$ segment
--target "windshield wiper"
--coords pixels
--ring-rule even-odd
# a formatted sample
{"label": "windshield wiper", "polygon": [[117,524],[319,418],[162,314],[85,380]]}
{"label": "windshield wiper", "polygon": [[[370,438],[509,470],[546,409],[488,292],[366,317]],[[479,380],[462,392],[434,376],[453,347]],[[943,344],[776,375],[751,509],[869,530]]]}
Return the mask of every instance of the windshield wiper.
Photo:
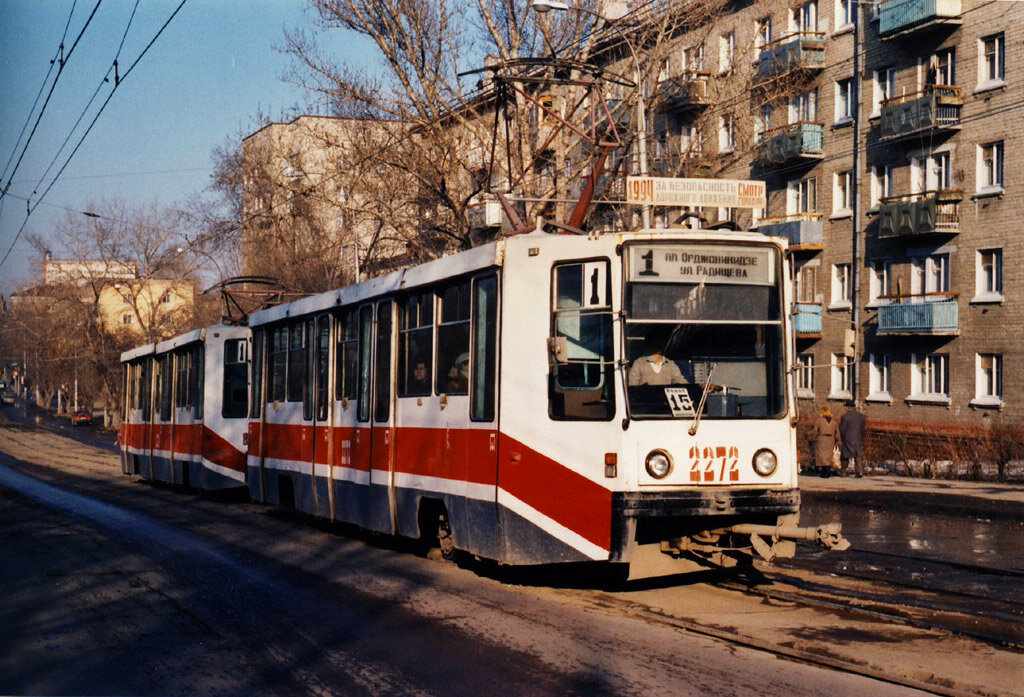
{"label": "windshield wiper", "polygon": [[701,398],[693,421],[688,431],[690,436],[695,436],[699,427],[700,421],[706,402],[708,396],[712,386],[712,377],[718,364],[712,364],[711,368],[707,376]]}

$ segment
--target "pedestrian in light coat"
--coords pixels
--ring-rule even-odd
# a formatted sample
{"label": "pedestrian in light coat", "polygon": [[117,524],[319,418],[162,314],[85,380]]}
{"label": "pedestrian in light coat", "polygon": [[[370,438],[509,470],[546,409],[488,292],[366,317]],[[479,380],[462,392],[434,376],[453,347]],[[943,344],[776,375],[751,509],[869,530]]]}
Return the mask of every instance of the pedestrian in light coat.
{"label": "pedestrian in light coat", "polygon": [[857,410],[855,402],[849,400],[846,404],[846,413],[841,417],[839,425],[841,440],[840,452],[841,464],[841,473],[845,476],[849,460],[853,459],[857,477],[863,477],[865,470],[863,459],[863,440],[866,423],[866,417]]}
{"label": "pedestrian in light coat", "polygon": [[833,417],[830,407],[826,405],[821,408],[820,415],[816,421],[809,438],[814,460],[816,471],[824,477],[829,477],[834,466],[834,449],[839,444],[840,436],[838,420]]}

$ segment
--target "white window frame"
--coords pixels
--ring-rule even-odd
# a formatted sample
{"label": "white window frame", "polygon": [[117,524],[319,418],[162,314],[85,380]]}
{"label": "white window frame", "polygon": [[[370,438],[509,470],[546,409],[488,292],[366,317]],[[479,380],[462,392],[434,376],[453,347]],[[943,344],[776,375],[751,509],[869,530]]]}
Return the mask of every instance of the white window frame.
{"label": "white window frame", "polygon": [[970,303],[1000,303],[1004,301],[1003,288],[1003,248],[986,248],[977,250],[975,257],[976,285],[975,294]]}
{"label": "white window frame", "polygon": [[814,32],[818,31],[818,21],[819,17],[817,0],[811,0],[790,10],[790,26],[792,31],[803,32]]}
{"label": "white window frame", "polygon": [[892,262],[888,259],[876,259],[869,262],[869,299],[868,308],[892,303],[892,299],[880,297],[892,295],[892,277],[891,272]]}
{"label": "white window frame", "polygon": [[719,75],[725,74],[731,71],[735,65],[736,51],[736,36],[735,31],[728,31],[719,36]]}
{"label": "white window frame", "polygon": [[719,119],[719,152],[724,153],[731,153],[735,151],[736,145],[736,138],[735,117],[731,114],[724,114]]}
{"label": "white window frame", "polygon": [[977,169],[976,173],[977,189],[977,196],[996,195],[1004,192],[1004,166],[1005,146],[1003,140],[999,140],[977,145]]}
{"label": "white window frame", "polygon": [[890,66],[873,71],[873,97],[871,118],[876,118],[880,117],[882,102],[894,96],[895,88],[895,82],[896,68]]}
{"label": "white window frame", "polygon": [[1005,33],[999,33],[983,37],[978,40],[978,84],[976,90],[981,91],[1005,86]]}
{"label": "white window frame", "polygon": [[855,102],[855,82],[853,77],[840,79],[835,82],[834,124],[839,125],[852,123],[855,115],[854,111],[856,107]]}
{"label": "white window frame", "polygon": [[934,70],[933,84],[943,86],[956,86],[956,50],[954,46],[937,51],[931,58],[931,64],[928,70]]}
{"label": "white window frame", "polygon": [[894,165],[877,165],[872,168],[871,191],[871,207],[875,208],[879,206],[881,202],[881,198],[887,198],[893,196],[894,189],[893,185]]}
{"label": "white window frame", "polygon": [[975,357],[975,398],[969,403],[973,406],[988,407],[1001,407],[1004,401],[1003,384],[1004,362],[1003,353],[977,353]]}
{"label": "white window frame", "polygon": [[838,172],[833,173],[833,202],[832,219],[852,217],[853,188],[852,173],[851,169],[846,171]]}
{"label": "white window frame", "polygon": [[788,116],[790,124],[801,122],[816,122],[818,114],[817,107],[817,89],[813,89],[806,92],[800,93],[791,97],[789,101],[789,112]]}
{"label": "white window frame", "polygon": [[794,296],[797,303],[820,303],[820,297],[817,292],[817,279],[819,264],[816,259],[798,266],[794,274]]}
{"label": "white window frame", "polygon": [[754,48],[759,50],[773,41],[773,32],[772,17],[769,15],[755,20],[754,33],[755,37]]}
{"label": "white window frame", "polygon": [[933,152],[927,155],[912,157],[911,162],[911,193],[918,193],[948,190],[952,185],[952,171],[951,150],[942,150],[944,151]]}
{"label": "white window frame", "polygon": [[774,108],[770,103],[766,103],[761,106],[756,115],[754,132],[755,142],[759,142],[763,133],[771,129],[771,125],[774,112]]}
{"label": "white window frame", "polygon": [[798,398],[807,399],[814,399],[814,375],[815,365],[814,356],[811,352],[797,355],[795,370],[795,377],[796,393]]}
{"label": "white window frame", "polygon": [[787,214],[791,215],[814,212],[818,211],[817,177],[809,177],[804,179],[790,181],[787,188]]}
{"label": "white window frame", "polygon": [[684,74],[704,71],[706,68],[706,63],[705,44],[702,42],[693,46],[684,47],[682,51],[682,66]]}
{"label": "white window frame", "polygon": [[[911,291],[915,301],[926,301],[925,294],[936,293],[951,293],[950,253],[946,252],[926,256],[916,257],[911,260]],[[948,298],[938,298],[943,301]]]}
{"label": "white window frame", "polygon": [[853,381],[853,359],[842,354],[833,354],[831,356],[831,382],[829,399],[848,399],[852,398]]}
{"label": "white window frame", "polygon": [[831,286],[831,297],[829,309],[850,309],[852,306],[852,264],[847,262],[832,265]]}
{"label": "white window frame", "polygon": [[839,32],[848,29],[852,29],[854,25],[854,15],[857,0],[836,0],[835,5],[835,32]]}
{"label": "white window frame", "polygon": [[948,404],[950,400],[949,379],[949,354],[934,353],[921,355],[917,354],[911,354],[912,368],[911,393],[907,398],[907,402],[920,402],[944,404]]}
{"label": "white window frame", "polygon": [[891,388],[891,355],[882,353],[870,353],[868,358],[869,392],[865,401],[880,402],[892,402]]}

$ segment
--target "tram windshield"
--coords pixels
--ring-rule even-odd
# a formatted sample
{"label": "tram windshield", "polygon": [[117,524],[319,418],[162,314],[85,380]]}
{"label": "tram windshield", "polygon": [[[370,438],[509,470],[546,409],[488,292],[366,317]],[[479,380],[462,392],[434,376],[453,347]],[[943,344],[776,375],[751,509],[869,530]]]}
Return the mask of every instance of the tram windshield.
{"label": "tram windshield", "polygon": [[625,309],[625,344],[629,409],[632,418],[693,418],[699,409],[703,419],[777,418],[785,413],[783,314],[779,262],[776,250],[767,246],[651,242],[629,246],[627,254]]}

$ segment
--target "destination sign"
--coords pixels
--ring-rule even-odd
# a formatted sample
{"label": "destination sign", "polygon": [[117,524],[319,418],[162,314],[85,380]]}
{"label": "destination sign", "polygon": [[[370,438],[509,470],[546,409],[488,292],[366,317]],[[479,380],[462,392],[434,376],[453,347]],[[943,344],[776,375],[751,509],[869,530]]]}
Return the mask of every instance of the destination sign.
{"label": "destination sign", "polygon": [[633,245],[629,246],[629,278],[630,282],[736,284],[751,285],[772,285],[775,280],[774,250],[768,248],[710,245],[652,244]]}
{"label": "destination sign", "polygon": [[765,209],[767,206],[765,182],[751,180],[701,179],[647,177],[627,176],[627,203],[637,205],[681,206],[696,207],[704,206],[717,207]]}

